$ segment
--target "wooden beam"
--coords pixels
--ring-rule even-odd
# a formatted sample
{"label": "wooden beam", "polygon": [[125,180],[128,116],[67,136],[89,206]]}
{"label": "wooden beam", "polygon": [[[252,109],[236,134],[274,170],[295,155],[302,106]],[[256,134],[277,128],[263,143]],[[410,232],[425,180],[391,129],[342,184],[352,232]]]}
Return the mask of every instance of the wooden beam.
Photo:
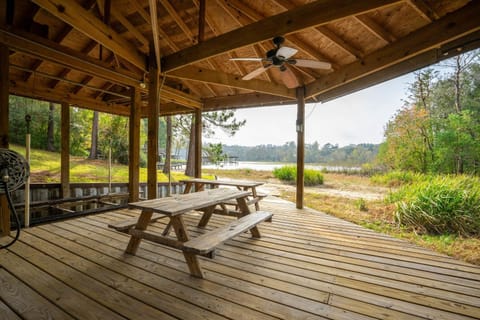
{"label": "wooden beam", "polygon": [[[178,14],[176,9],[172,6],[168,0],[159,0],[162,5],[166,10],[170,16],[180,28],[191,42],[193,43],[195,38],[195,37],[191,31],[189,26],[186,25]],[[155,0],[151,0],[149,1],[153,1]]]}
{"label": "wooden beam", "polygon": [[291,98],[295,98],[294,90],[286,88],[285,86],[261,80],[255,79],[247,81],[242,80],[240,76],[202,68],[194,66],[187,66],[180,69],[172,71],[166,74],[169,77],[179,78],[188,80],[192,80],[201,82],[208,83],[235,88],[240,88],[280,96]]}
{"label": "wooden beam", "polygon": [[397,38],[376,22],[365,14],[361,15],[358,15],[354,17],[359,23],[360,23],[368,30],[381,40],[382,40],[388,44],[394,42],[398,39]]}
{"label": "wooden beam", "polygon": [[214,111],[231,109],[246,108],[268,106],[288,105],[292,105],[296,104],[296,100],[282,97],[259,93],[255,92],[256,93],[242,94],[234,96],[225,96],[217,97],[206,99],[204,104],[203,111]]}
{"label": "wooden beam", "polygon": [[61,198],[69,198],[70,196],[70,153],[69,155],[70,147],[70,106],[67,102],[62,102],[61,107],[61,187],[60,191],[61,195]]}
{"label": "wooden beam", "polygon": [[308,85],[306,89],[306,97],[313,97],[334,88],[363,77],[408,59],[466,35],[480,30],[480,21],[478,17],[480,14],[480,1],[475,1],[462,8],[457,11],[447,15],[436,21],[426,26],[411,33],[407,36],[398,40],[390,45],[382,48],[366,56],[360,61],[356,61],[330,74],[323,77]]}
{"label": "wooden beam", "polygon": [[423,68],[467,51],[475,49],[480,47],[480,30],[467,36],[446,44],[439,48],[436,48],[381,70],[359,79],[350,82],[344,85],[334,88],[316,96],[320,101],[325,102],[369,87],[414,71]]}
{"label": "wooden beam", "polygon": [[77,96],[71,93],[61,92],[57,90],[45,88],[34,88],[24,83],[19,82],[10,86],[10,93],[15,95],[27,97],[35,99],[44,100],[59,103],[64,102],[84,108],[101,112],[126,116],[129,116],[130,112],[129,108],[127,106],[104,102],[99,100]]}
{"label": "wooden beam", "polygon": [[357,59],[361,59],[361,57],[365,54],[358,49],[336,34],[326,26],[320,26],[316,28],[315,29],[331,41],[338,47],[344,51],[348,54],[353,56]]}
{"label": "wooden beam", "polygon": [[440,18],[440,16],[431,8],[429,4],[428,4],[423,0],[409,0],[407,1],[413,9],[423,17],[426,21],[431,22],[436,20]]}
{"label": "wooden beam", "polygon": [[305,151],[305,87],[298,87],[296,91],[297,93],[297,119],[296,123],[297,139],[297,166],[296,199],[296,208],[303,209],[304,185],[304,173]]}
{"label": "wooden beam", "polygon": [[[26,34],[19,30],[7,30],[0,28],[0,43],[6,44],[13,50],[19,51],[32,56],[49,61],[56,64],[60,64],[68,68],[77,70],[88,74],[92,74],[111,82],[128,86],[139,86],[143,79],[143,75],[134,74],[124,70],[114,70],[109,65],[97,60],[64,47],[54,42],[38,37]],[[201,108],[202,104],[199,98],[169,87],[165,85],[162,89],[162,97],[176,103],[195,108]]]}
{"label": "wooden beam", "polygon": [[131,109],[129,121],[129,202],[134,202],[139,201],[139,178],[140,156],[140,137],[141,103],[141,97],[138,88],[132,87],[131,90],[132,95],[131,100]]}
{"label": "wooden beam", "polygon": [[149,0],[150,14],[152,30],[153,38],[153,45],[154,50],[150,49],[149,54],[155,56],[156,65],[160,68],[160,52],[159,35],[158,31],[159,29],[158,20],[157,5],[156,7],[157,0]]}
{"label": "wooden beam", "polygon": [[289,11],[273,16],[226,33],[175,53],[165,57],[162,69],[164,72],[173,70],[192,63],[216,56],[223,53],[272,38],[280,34],[284,35],[298,31],[307,28],[324,24],[344,18],[349,16],[366,12],[396,3],[398,1],[392,0],[376,0],[366,1],[344,0],[326,0],[312,2]]}
{"label": "wooden beam", "polygon": [[[160,86],[159,71],[154,55],[150,55],[149,60],[149,77],[150,75],[148,102],[149,113],[148,118],[148,138],[147,170],[147,179],[148,199],[153,199],[157,198],[158,189],[157,182],[157,164],[159,151],[158,150],[159,113],[159,90]],[[150,44],[150,50],[154,51],[153,44]]]}
{"label": "wooden beam", "polygon": [[135,86],[139,85],[143,78],[139,75],[122,70],[114,70],[108,65],[91,57],[74,51],[64,47],[52,41],[26,33],[16,29],[10,29],[8,30],[0,28],[0,43],[4,43],[13,50],[19,51],[32,56],[55,63],[60,64],[68,68],[95,75],[106,80],[113,82],[131,86]]}
{"label": "wooden beam", "polygon": [[[0,148],[9,149],[9,137],[8,133],[9,129],[9,49],[7,46],[0,44]],[[0,237],[7,236],[10,234],[10,212],[6,195],[0,194]]]}
{"label": "wooden beam", "polygon": [[195,127],[194,125],[195,133],[195,151],[194,149],[195,155],[195,177],[197,178],[201,178],[202,174],[202,112],[200,109],[196,109],[198,110],[195,110]]}
{"label": "wooden beam", "polygon": [[87,36],[114,52],[142,70],[146,72],[146,60],[145,56],[139,53],[135,46],[115,32],[112,28],[106,25],[101,21],[92,13],[85,9],[74,0],[31,0],[35,3],[59,19],[70,25]]}

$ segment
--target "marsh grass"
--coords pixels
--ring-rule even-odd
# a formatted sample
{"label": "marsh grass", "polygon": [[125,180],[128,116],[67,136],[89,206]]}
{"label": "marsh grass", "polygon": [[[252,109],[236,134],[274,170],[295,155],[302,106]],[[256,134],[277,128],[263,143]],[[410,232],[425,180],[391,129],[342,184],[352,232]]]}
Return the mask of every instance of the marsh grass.
{"label": "marsh grass", "polygon": [[[279,168],[275,168],[273,171],[273,175],[278,179],[285,182],[292,183],[296,183],[297,172],[297,168],[294,166],[284,166]],[[320,171],[312,169],[304,169],[304,184],[307,186],[312,186],[319,185],[323,184],[324,180],[322,173]]]}

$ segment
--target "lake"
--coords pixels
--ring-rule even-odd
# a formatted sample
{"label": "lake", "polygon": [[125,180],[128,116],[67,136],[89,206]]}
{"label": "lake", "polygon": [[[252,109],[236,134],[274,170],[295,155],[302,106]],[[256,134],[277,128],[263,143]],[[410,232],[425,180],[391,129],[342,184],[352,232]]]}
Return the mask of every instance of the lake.
{"label": "lake", "polygon": [[[256,162],[242,161],[238,161],[237,164],[232,164],[210,165],[202,165],[202,168],[209,169],[231,170],[234,169],[246,169],[268,171],[273,171],[273,169],[288,165],[296,166],[296,163],[287,163],[265,162]],[[326,169],[330,171],[341,171],[345,169],[355,171],[361,169],[357,167],[330,166],[316,165],[305,164],[305,168],[319,170]]]}

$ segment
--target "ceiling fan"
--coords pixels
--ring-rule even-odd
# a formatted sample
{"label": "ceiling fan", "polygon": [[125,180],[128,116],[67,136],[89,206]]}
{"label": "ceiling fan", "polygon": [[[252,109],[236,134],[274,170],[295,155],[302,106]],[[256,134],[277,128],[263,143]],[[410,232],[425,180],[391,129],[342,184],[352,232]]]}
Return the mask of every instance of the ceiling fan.
{"label": "ceiling fan", "polygon": [[295,65],[301,67],[329,70],[331,67],[331,63],[314,60],[302,59],[296,59],[292,58],[299,50],[281,45],[285,42],[284,37],[278,36],[272,39],[276,48],[269,50],[266,54],[266,58],[232,58],[229,60],[240,61],[257,61],[265,63],[262,67],[256,69],[242,77],[242,80],[250,80],[256,77],[270,68],[277,67],[281,72],[281,76],[282,80],[288,88],[294,88],[300,85],[296,76],[286,65]]}

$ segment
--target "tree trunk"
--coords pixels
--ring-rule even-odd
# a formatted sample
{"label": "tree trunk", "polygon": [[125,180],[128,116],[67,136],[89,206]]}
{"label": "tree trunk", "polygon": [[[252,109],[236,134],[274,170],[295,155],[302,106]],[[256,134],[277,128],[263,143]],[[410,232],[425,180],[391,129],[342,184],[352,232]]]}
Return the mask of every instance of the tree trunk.
{"label": "tree trunk", "polygon": [[98,155],[98,133],[99,113],[96,111],[94,111],[93,116],[92,125],[91,140],[91,144],[90,153],[88,158],[91,159],[97,159]]}
{"label": "tree trunk", "polygon": [[170,172],[171,158],[172,142],[171,144],[172,136],[172,125],[171,116],[167,116],[166,119],[166,124],[167,136],[166,143],[165,158],[163,172],[164,174],[168,174]]}
{"label": "tree trunk", "polygon": [[187,157],[187,162],[186,166],[185,175],[193,177],[194,175],[195,177],[195,122],[192,115],[191,127],[190,130],[190,135],[188,152]]}
{"label": "tree trunk", "polygon": [[54,103],[50,102],[49,105],[48,128],[47,126],[47,150],[50,151],[55,151],[54,142],[54,115],[55,107]]}

